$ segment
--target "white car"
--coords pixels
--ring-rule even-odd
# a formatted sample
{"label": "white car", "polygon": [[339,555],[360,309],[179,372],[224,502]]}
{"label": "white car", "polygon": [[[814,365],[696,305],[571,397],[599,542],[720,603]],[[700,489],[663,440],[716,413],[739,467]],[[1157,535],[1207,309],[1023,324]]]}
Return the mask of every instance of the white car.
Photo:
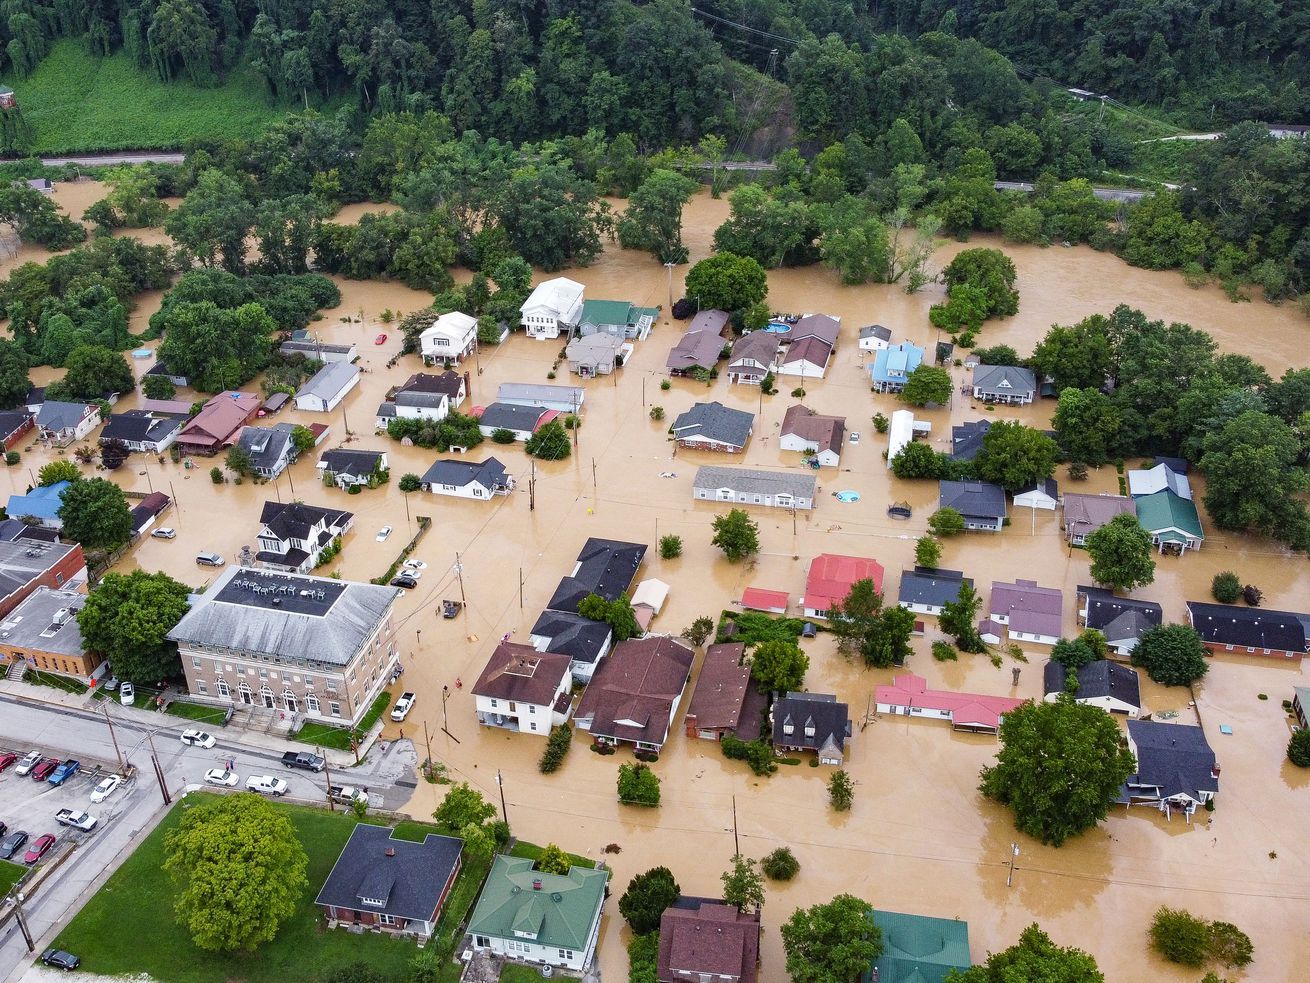
{"label": "white car", "polygon": [[235,787],[239,781],[239,775],[232,771],[220,768],[209,769],[205,774],[204,779],[206,783],[213,785],[225,787]]}
{"label": "white car", "polygon": [[215,738],[206,732],[193,729],[187,729],[180,735],[180,739],[183,744],[208,749],[214,747],[216,742]]}
{"label": "white car", "polygon": [[246,781],[245,786],[247,790],[263,794],[279,797],[286,794],[288,786],[285,780],[270,775],[256,776],[252,775]]}
{"label": "white car", "polygon": [[55,813],[55,820],[62,825],[68,826],[83,831],[91,831],[98,823],[98,818],[84,811],[80,812],[70,808],[62,808]]}
{"label": "white car", "polygon": [[387,525],[380,529],[375,538],[377,542],[382,542],[386,541],[393,531],[393,526]]}
{"label": "white car", "polygon": [[111,795],[124,781],[122,777],[118,775],[110,775],[97,784],[97,785],[90,795],[90,801],[93,803],[98,803],[103,801]]}
{"label": "white car", "polygon": [[162,539],[166,539],[170,540],[176,538],[176,532],[173,528],[167,527],[161,527],[154,530],[151,534],[152,538]]}
{"label": "white car", "polygon": [[132,706],[134,703],[135,696],[133,683],[128,682],[122,682],[119,688],[119,699],[122,706]]}
{"label": "white car", "polygon": [[416,571],[413,575],[417,578],[418,574],[417,571],[421,571],[427,569],[428,565],[425,561],[412,559],[408,559],[403,562],[402,566],[406,569],[412,571]]}

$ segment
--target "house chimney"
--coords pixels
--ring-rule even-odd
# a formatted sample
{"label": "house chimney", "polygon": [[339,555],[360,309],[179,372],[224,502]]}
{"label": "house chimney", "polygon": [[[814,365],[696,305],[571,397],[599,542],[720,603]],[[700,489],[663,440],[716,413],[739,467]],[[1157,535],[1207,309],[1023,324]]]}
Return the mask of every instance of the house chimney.
{"label": "house chimney", "polygon": [[388,847],[385,851],[385,856],[390,858],[396,856],[395,851],[393,847]]}

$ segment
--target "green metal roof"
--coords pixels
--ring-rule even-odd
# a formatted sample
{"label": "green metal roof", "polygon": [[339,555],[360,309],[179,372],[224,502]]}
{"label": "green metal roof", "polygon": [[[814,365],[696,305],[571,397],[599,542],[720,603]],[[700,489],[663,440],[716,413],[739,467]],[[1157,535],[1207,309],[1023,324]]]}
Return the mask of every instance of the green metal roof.
{"label": "green metal roof", "polygon": [[962,921],[876,910],[868,915],[882,933],[884,952],[877,958],[864,978],[866,982],[873,979],[873,970],[877,971],[877,983],[943,983],[952,970],[966,970],[972,966],[969,950],[967,922]]}
{"label": "green metal roof", "polygon": [[1172,541],[1178,541],[1182,538],[1178,535],[1168,536],[1167,532],[1172,529],[1185,534],[1196,540],[1203,540],[1204,536],[1198,514],[1194,503],[1166,490],[1135,499],[1138,519],[1144,529],[1153,534]]}
{"label": "green metal roof", "polygon": [[[574,866],[566,876],[533,870],[533,859],[498,855],[495,860],[467,927],[468,934],[510,939],[520,938],[547,946],[580,950],[585,947],[591,925],[603,903],[608,872]],[[540,881],[540,890],[534,888],[534,881]]]}
{"label": "green metal roof", "polygon": [[590,323],[598,325],[627,325],[635,323],[640,314],[630,302],[609,300],[585,300],[580,318],[580,323]]}

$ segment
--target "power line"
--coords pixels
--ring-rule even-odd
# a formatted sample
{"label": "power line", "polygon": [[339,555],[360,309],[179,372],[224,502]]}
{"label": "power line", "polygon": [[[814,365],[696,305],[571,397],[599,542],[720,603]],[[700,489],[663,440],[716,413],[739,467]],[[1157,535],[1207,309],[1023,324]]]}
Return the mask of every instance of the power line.
{"label": "power line", "polygon": [[693,14],[711,21],[751,33],[774,42],[781,42],[799,46],[802,41],[781,35],[765,31],[709,13],[693,7],[691,9]]}

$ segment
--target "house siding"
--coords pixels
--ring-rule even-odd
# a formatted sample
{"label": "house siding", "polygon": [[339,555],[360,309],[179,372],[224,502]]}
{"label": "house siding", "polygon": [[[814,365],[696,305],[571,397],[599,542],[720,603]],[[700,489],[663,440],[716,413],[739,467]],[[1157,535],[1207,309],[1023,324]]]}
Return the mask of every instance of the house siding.
{"label": "house siding", "polygon": [[709,501],[787,509],[813,510],[813,501],[810,497],[745,493],[725,488],[715,489],[693,488],[693,495],[696,500]]}

